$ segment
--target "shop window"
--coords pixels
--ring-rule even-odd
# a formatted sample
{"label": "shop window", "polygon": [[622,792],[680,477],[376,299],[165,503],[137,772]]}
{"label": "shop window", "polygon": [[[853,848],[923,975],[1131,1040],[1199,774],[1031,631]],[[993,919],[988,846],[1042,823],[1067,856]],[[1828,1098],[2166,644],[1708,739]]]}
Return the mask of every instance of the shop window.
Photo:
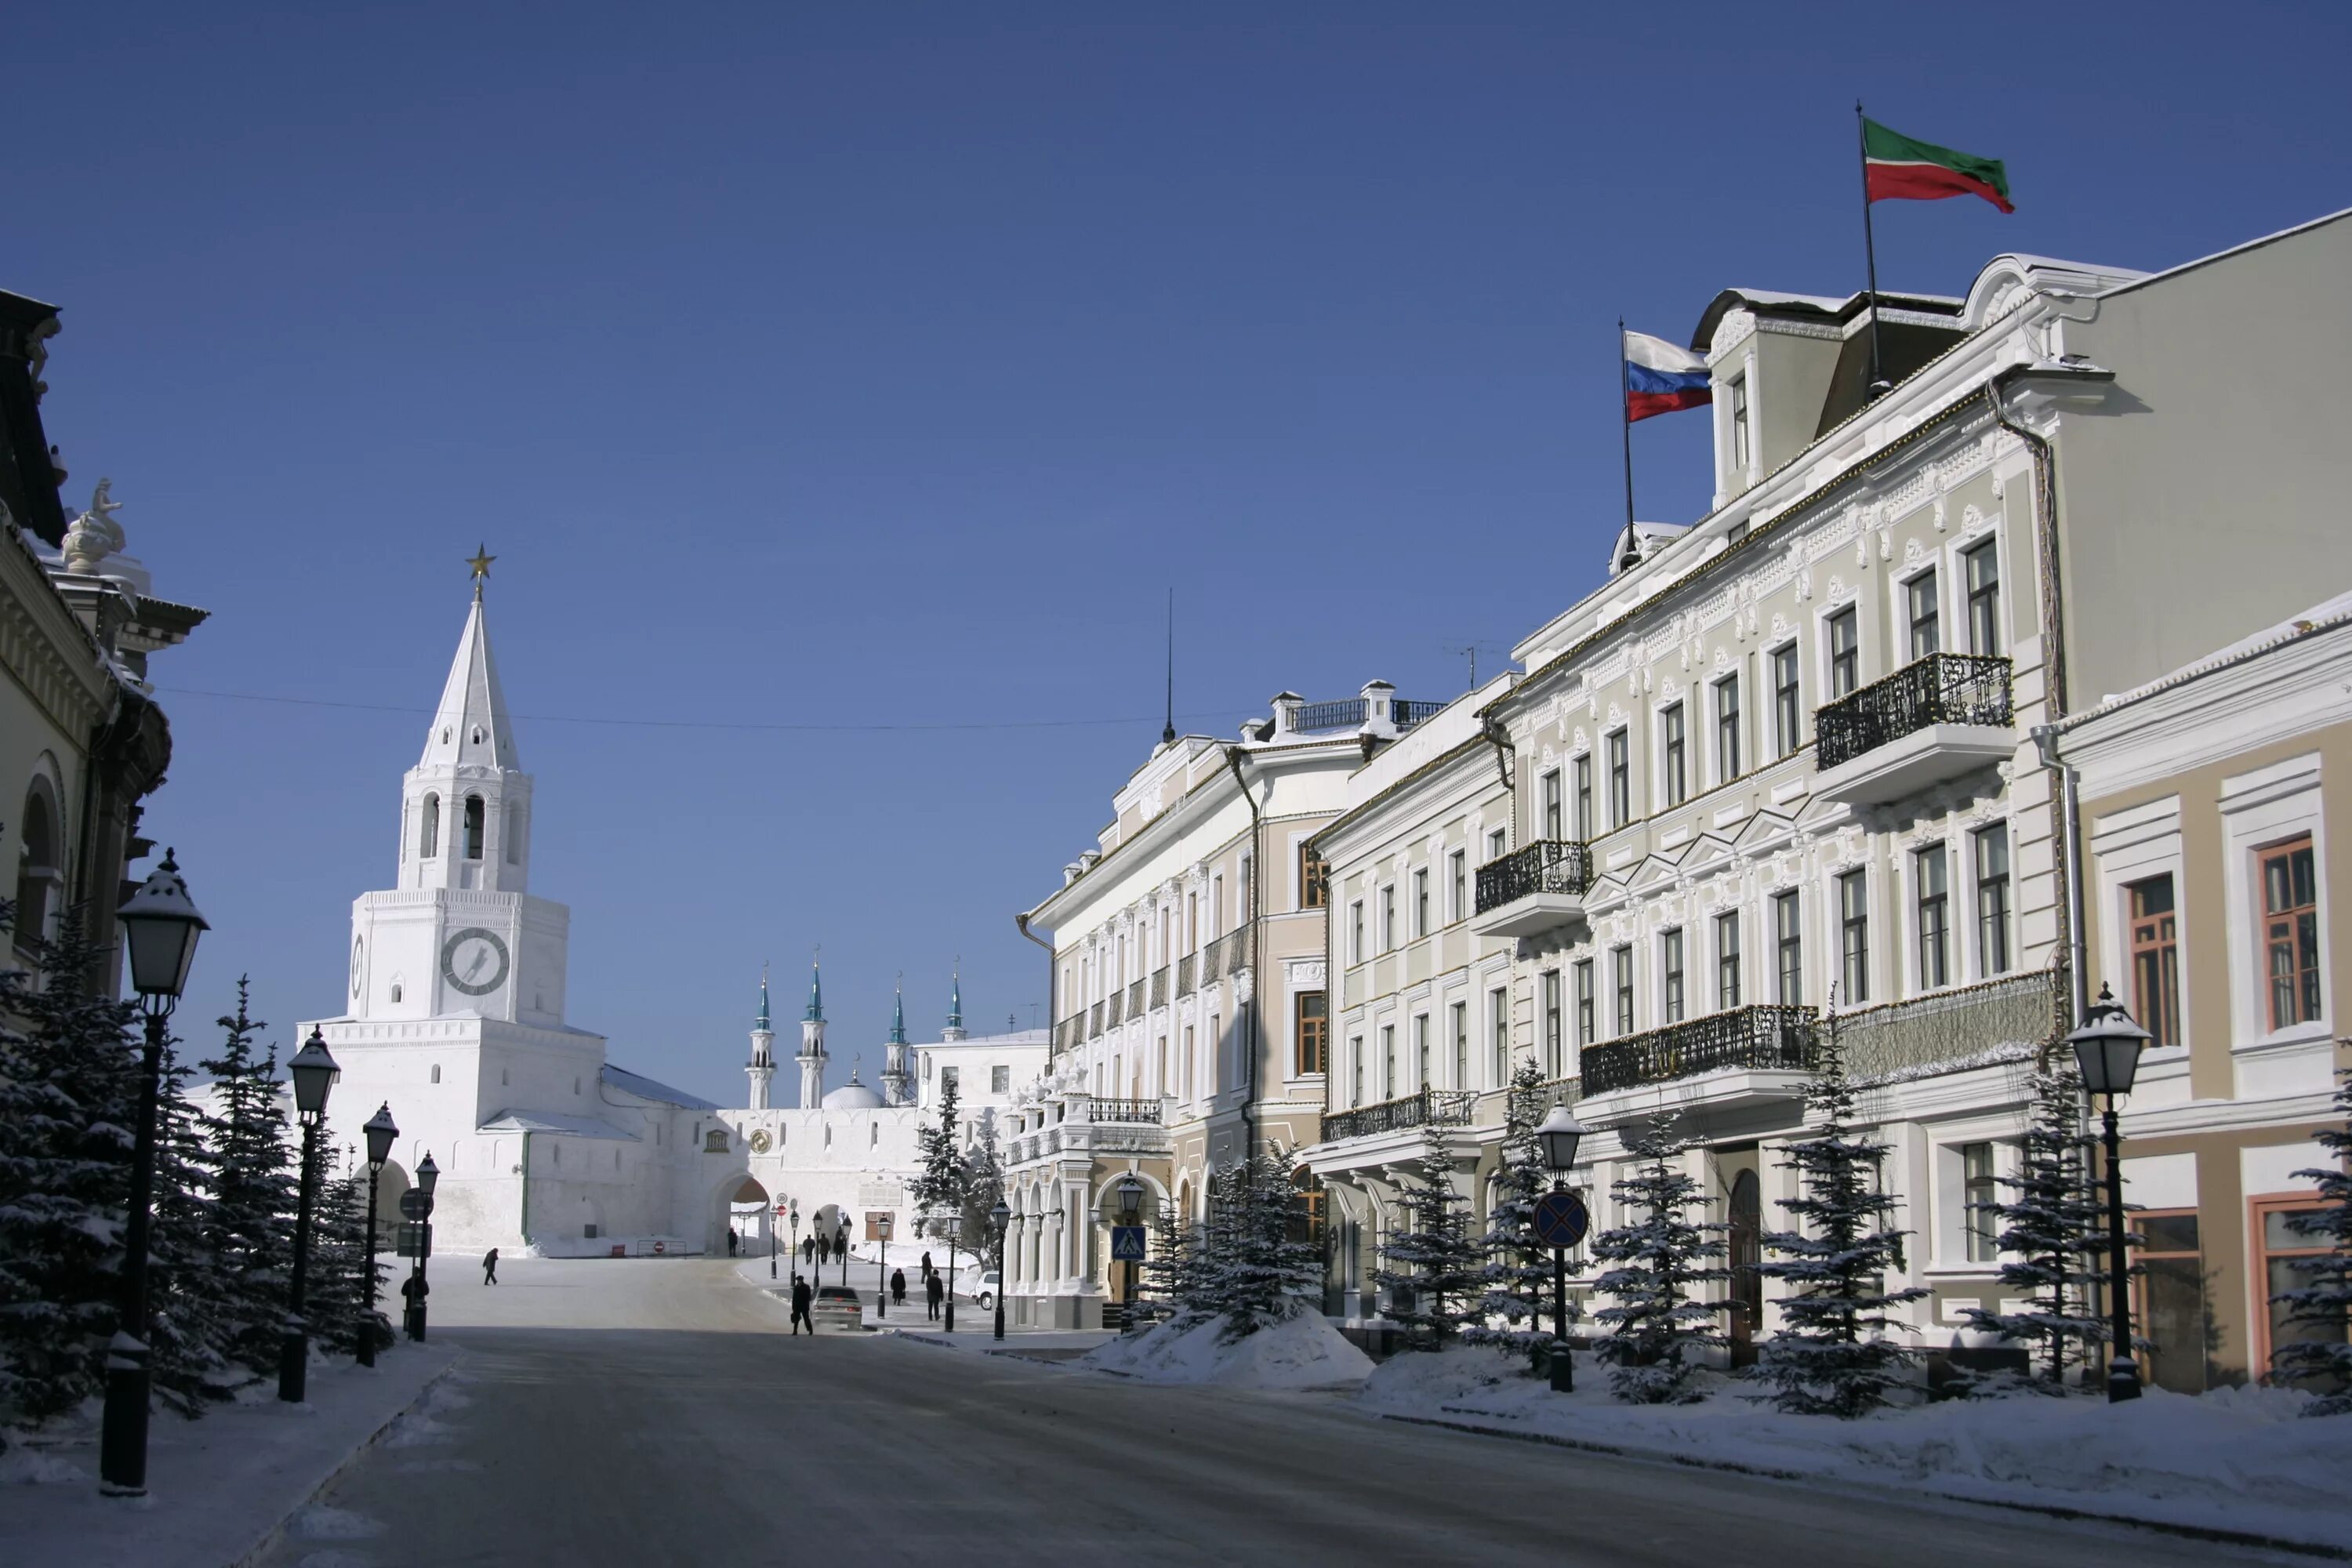
{"label": "shop window", "polygon": [[2173,1392],[2194,1394],[2205,1392],[2210,1328],[2197,1213],[2192,1210],[2144,1212],[2131,1216],[2132,1228],[2144,1239],[2135,1257],[2145,1271],[2134,1283],[2136,1325],[2152,1345],[2142,1368],[2147,1381]]}
{"label": "shop window", "polygon": [[2320,1215],[2322,1207],[2312,1194],[2294,1194],[2256,1199],[2252,1205],[2259,1272],[2258,1282],[2266,1301],[2256,1369],[2267,1372],[2280,1349],[2295,1342],[2340,1342],[2344,1336],[2341,1325],[2292,1322],[2293,1307],[2268,1299],[2311,1283],[2296,1262],[2328,1252],[2326,1233],[2306,1233],[2294,1226],[2296,1216]]}

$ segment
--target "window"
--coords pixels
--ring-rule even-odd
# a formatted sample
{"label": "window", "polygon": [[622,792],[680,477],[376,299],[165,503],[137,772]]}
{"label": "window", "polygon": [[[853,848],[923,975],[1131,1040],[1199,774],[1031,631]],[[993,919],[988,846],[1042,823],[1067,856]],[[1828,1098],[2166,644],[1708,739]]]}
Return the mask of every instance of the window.
{"label": "window", "polygon": [[1562,777],[1559,770],[1554,769],[1544,773],[1540,778],[1542,837],[1552,841],[1563,837],[1563,815]]}
{"label": "window", "polygon": [[1778,1001],[1786,1006],[1802,1005],[1802,953],[1800,893],[1792,889],[1773,897],[1774,934],[1779,985]]}
{"label": "window", "polygon": [[1489,862],[1503,857],[1507,847],[1506,829],[1496,828],[1489,831],[1486,837],[1486,858]]}
{"label": "window", "polygon": [[438,1064],[435,1064],[430,1067],[429,1075],[429,1083],[437,1084],[441,1082],[441,1068]]}
{"label": "window", "polygon": [[1591,758],[1589,752],[1575,758],[1572,763],[1575,803],[1575,831],[1578,841],[1591,841],[1594,829]]}
{"label": "window", "polygon": [[1391,883],[1380,889],[1380,937],[1381,952],[1392,951],[1397,945],[1396,906],[1396,889]]}
{"label": "window", "polygon": [[1909,658],[1916,660],[1940,652],[1938,604],[1937,574],[1932,569],[1911,579],[1905,584],[1908,629]]}
{"label": "window", "polygon": [[[1006,1065],[996,1065],[990,1068],[991,1079],[990,1086],[992,1093],[1000,1095],[1008,1093],[1010,1089],[1010,1067]],[[1160,1043],[1161,1061],[1161,1073],[1163,1083],[1165,1079],[1166,1043],[1163,1037]]]}
{"label": "window", "polygon": [[1470,1088],[1470,1062],[1466,1002],[1454,1002],[1450,1008],[1450,1021],[1453,1053],[1454,1087],[1458,1089]]}
{"label": "window", "polygon": [[1997,656],[2002,652],[2000,609],[2000,581],[1997,552],[1993,542],[1989,541],[1963,554],[1967,596],[1967,610],[1970,653],[1981,656]]}
{"label": "window", "polygon": [[1490,1038],[1494,1083],[1499,1087],[1508,1079],[1507,1057],[1509,1012],[1507,989],[1496,986],[1489,991]]}
{"label": "window", "polygon": [[1801,745],[1801,715],[1798,647],[1793,644],[1773,651],[1770,656],[1773,676],[1775,754],[1785,758]]}
{"label": "window", "polygon": [[1684,933],[1679,928],[1661,932],[1661,951],[1664,1013],[1663,1022],[1671,1024],[1682,1021],[1685,1016],[1684,947]]}
{"label": "window", "polygon": [[1349,1046],[1350,1094],[1349,1102],[1352,1107],[1362,1103],[1363,1086],[1362,1037],[1359,1036],[1350,1037]]}
{"label": "window", "polygon": [[1416,1013],[1412,1019],[1412,1038],[1414,1060],[1416,1090],[1430,1087],[1432,1081],[1429,1029],[1429,1016]]}
{"label": "window", "polygon": [[959,1089],[961,1068],[950,1066],[940,1068],[940,1082],[942,1093]]}
{"label": "window", "polygon": [[1236,926],[1250,918],[1253,907],[1254,889],[1254,858],[1244,853],[1238,860],[1235,912]]}
{"label": "window", "polygon": [[1222,1015],[1213,1013],[1207,1021],[1206,1037],[1211,1047],[1211,1070],[1213,1078],[1219,1077],[1225,1059],[1223,1047],[1225,1042],[1222,1026]]}
{"label": "window", "polygon": [[1615,1033],[1620,1037],[1633,1034],[1634,1022],[1634,1002],[1632,947],[1624,944],[1612,950],[1613,985],[1615,995]]}
{"label": "window", "polygon": [[1744,376],[1734,379],[1727,384],[1729,401],[1729,430],[1731,468],[1734,475],[1744,477],[1751,470],[1751,447],[1748,389]]}
{"label": "window", "polygon": [[1737,675],[1717,683],[1714,689],[1716,714],[1716,764],[1717,784],[1738,777],[1741,770],[1739,686]]}
{"label": "window", "polygon": [[422,820],[420,830],[420,858],[430,858],[437,856],[440,816],[440,802],[437,794],[428,794],[424,800]]}
{"label": "window", "polygon": [[1327,993],[1320,991],[1297,993],[1295,1003],[1297,1072],[1302,1075],[1322,1074],[1327,1068],[1328,1017]]}
{"label": "window", "polygon": [[50,782],[45,774],[36,778],[26,797],[21,826],[16,888],[16,942],[20,947],[50,935],[51,915],[60,908],[64,881],[56,816],[51,808]]}
{"label": "window", "polygon": [[1186,1026],[1182,1031],[1181,1068],[1185,1093],[1188,1097],[1197,1092],[1198,1083],[1195,1047],[1195,1034],[1193,1026]]}
{"label": "window", "polygon": [[1223,933],[1224,880],[1222,872],[1212,875],[1210,893],[1210,921],[1209,939],[1213,940]]}
{"label": "window", "polygon": [[1349,963],[1359,963],[1364,960],[1364,906],[1361,900],[1351,901],[1349,913]]}
{"label": "window", "polygon": [[2166,874],[2129,885],[2126,889],[2135,1016],[2158,1046],[2180,1044],[2176,911],[2172,876]]}
{"label": "window", "polygon": [[1575,981],[1577,1016],[1577,1037],[1580,1047],[1591,1045],[1595,1040],[1596,1018],[1595,976],[1593,962],[1588,958],[1575,964]]}
{"label": "window", "polygon": [[1328,866],[1310,845],[1302,845],[1300,850],[1300,909],[1317,909],[1328,907]]}
{"label": "window", "polygon": [[483,798],[478,795],[468,795],[464,801],[464,836],[465,859],[480,860],[483,857],[486,825],[486,809]]}
{"label": "window", "polygon": [[1664,803],[1668,807],[1681,805],[1687,795],[1685,765],[1686,744],[1684,707],[1680,702],[1665,707],[1661,715],[1663,744]]}
{"label": "window", "polygon": [[1467,854],[1465,849],[1456,849],[1448,854],[1449,894],[1448,915],[1449,922],[1461,921],[1470,913],[1468,903]]}
{"label": "window", "polygon": [[2009,834],[2005,823],[1982,829],[1972,835],[1975,858],[1976,897],[1979,966],[1985,978],[2008,973],[2011,965]]}
{"label": "window", "polygon": [[1857,870],[1841,875],[1837,879],[1841,929],[1842,996],[1836,999],[1850,1006],[1868,1001],[1868,919],[1866,871]]}
{"label": "window", "polygon": [[1858,622],[1856,611],[1850,606],[1827,618],[1830,642],[1831,696],[1833,700],[1850,694],[1858,688],[1859,657]]}
{"label": "window", "polygon": [[[2325,1232],[2305,1232],[2295,1222],[2299,1219],[2317,1220],[2324,1213],[2309,1194],[2256,1200],[2252,1206],[2262,1273],[2259,1288],[2263,1298],[2273,1298],[2282,1292],[2306,1288],[2313,1282],[2296,1265],[2328,1250]],[[2292,1304],[2271,1300],[2256,1366],[2269,1368],[2278,1351],[2292,1343],[2307,1341],[2341,1342],[2343,1330],[2324,1324],[2291,1321]]]}
{"label": "window", "polygon": [[1915,858],[1918,952],[1918,984],[1923,989],[1939,988],[1949,984],[1948,861],[1946,846],[1937,845],[1919,849]]}
{"label": "window", "polygon": [[1562,973],[1557,968],[1543,972],[1541,981],[1543,1005],[1545,1069],[1547,1078],[1557,1079],[1562,1076],[1563,1018],[1562,1006]]}
{"label": "window", "polygon": [[[2173,1392],[2192,1394],[2204,1393],[2208,1384],[2206,1353],[2210,1334],[2198,1213],[2189,1210],[2133,1214],[2132,1227],[2144,1240],[2133,1258],[2145,1272],[2135,1282],[2135,1323],[2147,1335],[2151,1348],[2140,1364],[2150,1384]],[[2310,1333],[2317,1325],[2295,1325],[2296,1332]],[[2298,1276],[2295,1285],[2309,1283]]]}
{"label": "window", "polygon": [[1424,868],[1415,869],[1412,875],[1412,932],[1415,937],[1426,936],[1431,931],[1431,915],[1428,869]]}
{"label": "window", "polygon": [[2321,1011],[2313,841],[2306,837],[2260,853],[2264,921],[2264,963],[2269,984],[2269,1021],[2273,1030],[2318,1019]]}
{"label": "window", "polygon": [[1381,1026],[1380,1035],[1382,1071],[1381,1093],[1384,1100],[1396,1098],[1397,1066],[1395,1042],[1395,1031],[1393,1026]]}
{"label": "window", "polygon": [[1990,1262],[1998,1259],[1998,1220],[1990,1209],[1998,1201],[1998,1186],[1994,1168],[1994,1146],[1990,1141],[1965,1143],[1960,1150],[1962,1166],[1963,1225],[1966,1260],[1972,1262]]}
{"label": "window", "polygon": [[1631,819],[1630,763],[1628,734],[1620,729],[1606,737],[1611,814],[1610,824],[1611,828],[1623,827]]}
{"label": "window", "polygon": [[1718,915],[1715,921],[1717,968],[1717,1009],[1726,1011],[1741,1006],[1741,962],[1739,916],[1736,910]]}

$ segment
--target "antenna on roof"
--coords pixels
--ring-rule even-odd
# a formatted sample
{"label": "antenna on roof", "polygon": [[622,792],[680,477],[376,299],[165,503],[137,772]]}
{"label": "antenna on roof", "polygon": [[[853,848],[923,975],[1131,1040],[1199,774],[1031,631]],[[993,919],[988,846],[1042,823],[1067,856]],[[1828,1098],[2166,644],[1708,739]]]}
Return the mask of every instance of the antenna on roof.
{"label": "antenna on roof", "polygon": [[1172,744],[1177,738],[1172,714],[1173,650],[1173,589],[1171,584],[1168,591],[1167,626],[1166,704],[1162,737],[1162,744]]}
{"label": "antenna on roof", "polygon": [[1469,668],[1469,689],[1475,690],[1477,687],[1476,671],[1476,655],[1478,645],[1475,642],[1465,645],[1444,646],[1440,651],[1457,656],[1464,656],[1467,658]]}

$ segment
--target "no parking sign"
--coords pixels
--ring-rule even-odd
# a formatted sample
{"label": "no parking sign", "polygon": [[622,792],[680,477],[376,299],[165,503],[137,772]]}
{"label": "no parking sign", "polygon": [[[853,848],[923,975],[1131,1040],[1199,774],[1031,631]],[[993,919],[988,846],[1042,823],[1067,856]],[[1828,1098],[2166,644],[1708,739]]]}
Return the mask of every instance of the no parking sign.
{"label": "no parking sign", "polygon": [[1590,1221],[1589,1212],[1580,1198],[1572,1192],[1560,1191],[1543,1194],[1535,1206],[1531,1226],[1539,1242],[1545,1246],[1562,1249],[1572,1248],[1580,1243],[1588,1232]]}

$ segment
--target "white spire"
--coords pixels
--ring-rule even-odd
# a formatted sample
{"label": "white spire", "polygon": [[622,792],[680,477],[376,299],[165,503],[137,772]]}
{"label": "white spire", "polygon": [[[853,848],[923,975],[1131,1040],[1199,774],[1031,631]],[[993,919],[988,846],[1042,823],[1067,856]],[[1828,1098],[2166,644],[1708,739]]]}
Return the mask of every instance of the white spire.
{"label": "white spire", "polygon": [[473,603],[419,763],[420,767],[476,765],[519,771],[512,728],[488,637],[483,603],[478,597]]}

